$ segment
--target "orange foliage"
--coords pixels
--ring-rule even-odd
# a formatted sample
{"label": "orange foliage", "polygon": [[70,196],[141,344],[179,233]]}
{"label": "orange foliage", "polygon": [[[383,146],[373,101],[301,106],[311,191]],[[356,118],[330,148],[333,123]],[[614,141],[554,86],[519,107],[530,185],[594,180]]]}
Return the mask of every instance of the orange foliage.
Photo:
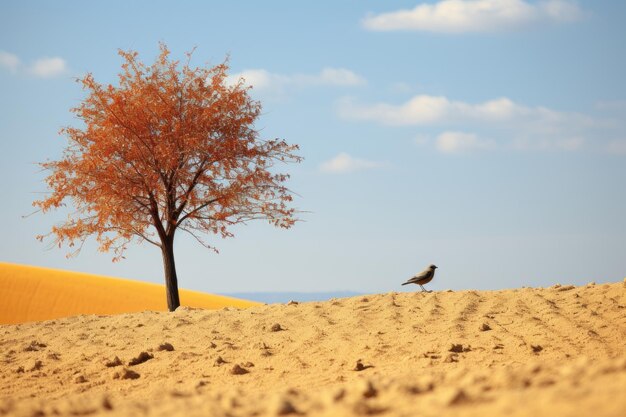
{"label": "orange foliage", "polygon": [[84,123],[84,127],[65,127],[61,131],[70,142],[61,159],[40,164],[50,173],[45,182],[53,192],[44,199],[32,203],[44,212],[60,207],[69,199],[77,209],[66,222],[53,228],[50,234],[55,236],[59,245],[80,243],[94,234],[102,251],[114,250],[115,259],[119,259],[129,243],[136,239],[147,241],[161,248],[165,259],[166,249],[171,249],[175,232],[180,229],[191,234],[207,247],[212,247],[200,238],[202,234],[211,233],[227,237],[232,236],[230,226],[256,219],[266,219],[276,226],[288,228],[294,224],[294,209],[287,206],[293,197],[285,185],[288,175],[270,172],[276,162],[298,162],[302,159],[294,153],[299,148],[279,139],[261,140],[254,124],[260,114],[261,104],[251,99],[242,79],[234,84],[227,82],[228,62],[207,69],[190,67],[191,52],[184,64],[169,59],[169,49],[161,44],[160,53],[154,64],[147,66],[140,62],[136,52],[118,52],[124,60],[118,86],[98,84],[90,73],[78,80],[89,94],[73,111]]}

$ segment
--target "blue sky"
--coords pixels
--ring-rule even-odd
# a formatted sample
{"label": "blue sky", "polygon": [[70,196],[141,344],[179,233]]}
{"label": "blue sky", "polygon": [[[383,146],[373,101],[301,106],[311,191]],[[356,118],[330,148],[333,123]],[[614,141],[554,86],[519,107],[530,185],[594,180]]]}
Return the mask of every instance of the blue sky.
{"label": "blue sky", "polygon": [[344,291],[381,292],[402,290],[399,284],[431,262],[440,266],[432,289],[497,288],[622,280],[626,273],[626,80],[626,3],[612,0],[578,1],[555,0],[393,1],[203,2],[198,1],[8,2],[0,3],[0,182],[2,192],[0,260],[162,282],[161,256],[157,249],[147,244],[130,248],[123,262],[113,263],[90,242],[77,258],[65,259],[66,250],[50,249],[34,239],[62,218],[62,214],[23,216],[32,212],[31,202],[46,190],[36,162],[60,156],[65,140],[57,134],[60,127],[78,123],[69,112],[85,95],[73,78],[91,71],[99,82],[114,82],[121,63],[116,49],[136,49],[144,60],[151,63],[162,40],[178,58],[196,46],[193,64],[218,64],[229,53],[232,77],[244,77],[254,88],[251,94],[263,103],[264,113],[258,125],[265,137],[279,137],[300,145],[304,163],[283,168],[293,176],[289,186],[300,195],[295,202],[305,220],[286,232],[260,222],[236,229],[233,240],[210,240],[222,253],[215,255],[181,234],[175,243],[180,286],[210,292],[261,291]]}

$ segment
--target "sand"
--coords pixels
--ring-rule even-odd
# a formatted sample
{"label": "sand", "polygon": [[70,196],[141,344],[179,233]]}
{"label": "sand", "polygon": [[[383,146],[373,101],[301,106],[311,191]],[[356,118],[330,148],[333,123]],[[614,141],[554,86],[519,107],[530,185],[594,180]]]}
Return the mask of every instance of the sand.
{"label": "sand", "polygon": [[318,302],[213,310],[182,308],[175,312],[145,312],[108,316],[87,315],[25,324],[0,326],[0,415],[33,416],[278,416],[342,416],[365,415],[398,416],[626,416],[626,282],[612,284],[489,291],[390,293]]}
{"label": "sand", "polygon": [[[77,272],[0,262],[0,324],[14,324],[33,321],[38,321],[83,314],[114,314],[152,310],[167,310],[164,285]],[[247,307],[262,304],[245,300],[181,289],[180,298],[183,305],[213,309],[218,309],[226,306]]]}

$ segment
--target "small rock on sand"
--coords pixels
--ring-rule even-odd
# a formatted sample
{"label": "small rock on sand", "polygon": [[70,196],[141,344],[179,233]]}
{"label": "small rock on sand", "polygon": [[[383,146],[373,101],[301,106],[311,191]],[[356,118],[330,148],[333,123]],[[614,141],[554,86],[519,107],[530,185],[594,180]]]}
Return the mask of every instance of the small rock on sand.
{"label": "small rock on sand", "polygon": [[141,352],[137,357],[132,359],[129,363],[129,366],[133,366],[141,364],[149,360],[154,358],[154,356],[153,355],[146,352]]}
{"label": "small rock on sand", "polygon": [[487,331],[491,330],[491,328],[488,323],[482,323],[482,324],[479,329],[481,330],[479,331]]}
{"label": "small rock on sand", "polygon": [[340,388],[332,395],[332,399],[334,402],[338,402],[342,401],[345,397],[346,396],[346,392],[345,388]]}
{"label": "small rock on sand", "polygon": [[47,347],[47,345],[46,344],[35,341],[32,341],[28,346],[24,348],[24,351],[38,351],[42,349]]}
{"label": "small rock on sand", "polygon": [[278,323],[276,323],[271,326],[270,331],[273,332],[283,331],[285,329]]}
{"label": "small rock on sand", "polygon": [[378,392],[376,388],[375,388],[370,380],[365,383],[365,387],[361,395],[365,398],[372,398],[377,396]]}
{"label": "small rock on sand", "polygon": [[235,364],[231,370],[230,373],[234,375],[241,375],[249,373],[250,372],[246,369],[237,364]]}
{"label": "small rock on sand", "polygon": [[353,405],[353,410],[354,414],[359,415],[376,415],[381,414],[386,412],[387,410],[386,408],[374,405],[365,400],[362,400]]}
{"label": "small rock on sand", "polygon": [[454,353],[449,353],[444,360],[444,363],[453,363],[458,362],[458,354]]}
{"label": "small rock on sand", "polygon": [[470,399],[463,389],[459,388],[453,390],[447,394],[445,399],[445,403],[450,406],[454,406],[464,404],[470,402]]}
{"label": "small rock on sand", "polygon": [[543,349],[544,348],[540,345],[531,345],[531,350],[532,348],[533,353],[538,353],[542,351]]}
{"label": "small rock on sand", "polygon": [[218,356],[215,361],[214,364],[217,366],[219,366],[223,364],[228,363],[220,356]]}
{"label": "small rock on sand", "polygon": [[281,415],[286,415],[299,414],[298,410],[295,407],[289,400],[285,399],[280,399],[276,408],[276,415],[283,416]]}
{"label": "small rock on sand", "polygon": [[30,371],[34,371],[39,370],[43,367],[43,362],[38,360],[34,362],[34,364],[30,370]]}
{"label": "small rock on sand", "polygon": [[458,353],[471,351],[471,347],[469,346],[465,346],[465,347],[461,344],[452,344],[450,348],[449,347],[449,352]]}
{"label": "small rock on sand", "polygon": [[124,370],[121,376],[121,379],[138,379],[140,376],[140,374],[132,370],[128,369],[124,369]]}
{"label": "small rock on sand", "polygon": [[123,364],[120,358],[116,356],[114,356],[116,357],[112,360],[105,363],[105,366],[108,367],[114,367],[119,366]]}
{"label": "small rock on sand", "polygon": [[356,367],[352,370],[357,371],[362,371],[369,368],[373,368],[373,365],[365,365],[363,364],[361,359],[358,359],[355,366]]}
{"label": "small rock on sand", "polygon": [[158,348],[159,351],[174,351],[174,349],[173,345],[167,342],[160,344]]}
{"label": "small rock on sand", "polygon": [[103,409],[108,410],[113,410],[113,406],[108,396],[104,396],[102,400],[102,405]]}

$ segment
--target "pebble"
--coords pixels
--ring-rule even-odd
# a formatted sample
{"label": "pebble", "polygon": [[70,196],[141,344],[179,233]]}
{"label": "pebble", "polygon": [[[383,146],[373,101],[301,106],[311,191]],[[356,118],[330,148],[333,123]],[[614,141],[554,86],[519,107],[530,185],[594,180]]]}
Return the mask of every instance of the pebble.
{"label": "pebble", "polygon": [[231,370],[230,373],[234,375],[241,375],[249,373],[249,371],[237,364],[235,364]]}

